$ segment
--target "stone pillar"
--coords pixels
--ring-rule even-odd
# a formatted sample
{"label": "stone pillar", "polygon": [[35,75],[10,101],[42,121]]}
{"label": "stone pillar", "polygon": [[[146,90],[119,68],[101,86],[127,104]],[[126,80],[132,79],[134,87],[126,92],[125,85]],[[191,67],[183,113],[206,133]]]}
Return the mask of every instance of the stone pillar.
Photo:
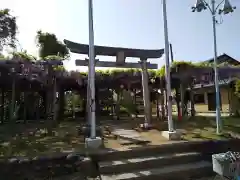
{"label": "stone pillar", "polygon": [[148,84],[149,80],[147,68],[147,59],[141,59],[140,64],[141,62],[142,72],[142,83],[143,95],[144,107],[145,117],[145,121],[146,125],[150,124],[151,120],[151,108],[150,99],[149,86]]}

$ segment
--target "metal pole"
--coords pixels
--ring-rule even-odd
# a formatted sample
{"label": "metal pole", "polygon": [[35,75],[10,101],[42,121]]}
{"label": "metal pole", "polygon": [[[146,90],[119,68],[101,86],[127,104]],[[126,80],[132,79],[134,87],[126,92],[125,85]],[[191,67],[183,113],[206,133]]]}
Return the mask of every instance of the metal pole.
{"label": "metal pole", "polygon": [[88,4],[89,10],[89,82],[88,82],[90,85],[90,100],[89,104],[90,106],[89,111],[90,109],[91,124],[91,138],[94,139],[96,138],[96,123],[95,104],[95,61],[94,42],[94,38],[93,19],[93,4],[92,0],[87,1],[90,3]]}
{"label": "metal pole", "polygon": [[216,119],[217,131],[216,129],[217,134],[220,134],[222,129],[221,117],[220,108],[220,95],[219,86],[218,73],[218,69],[217,64],[218,66],[217,57],[217,47],[216,30],[216,19],[215,14],[216,16],[215,4],[215,0],[211,0],[212,6],[212,15],[213,31],[214,49],[214,66],[215,78],[215,82],[216,100]]}
{"label": "metal pole", "polygon": [[172,105],[171,88],[170,70],[169,61],[169,44],[168,35],[167,18],[166,1],[167,0],[164,0],[162,1],[163,5],[163,12],[164,28],[165,46],[165,62],[166,60],[165,68],[166,86],[167,98],[168,116],[168,126],[169,132],[173,132],[174,131],[173,127],[172,114]]}

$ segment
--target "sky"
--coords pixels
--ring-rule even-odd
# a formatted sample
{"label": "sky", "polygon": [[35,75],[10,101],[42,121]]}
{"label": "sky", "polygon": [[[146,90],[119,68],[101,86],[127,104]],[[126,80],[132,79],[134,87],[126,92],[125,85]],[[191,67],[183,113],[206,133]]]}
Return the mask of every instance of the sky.
{"label": "sky", "polygon": [[[94,28],[94,37],[95,45],[132,48],[149,49],[159,49],[164,47],[163,17],[162,14],[162,0],[93,0]],[[66,39],[81,43],[88,43],[88,0],[6,0],[0,0],[0,8],[10,8],[13,14],[17,16],[17,22],[19,29],[18,37],[21,48],[27,50],[29,54],[37,55],[37,48],[35,42],[35,37],[37,30],[53,33],[61,40]],[[192,62],[207,60],[213,57],[213,38],[211,18],[210,13],[207,11],[200,13],[191,13],[191,7],[195,4],[196,0],[167,0],[167,10],[168,20],[169,40],[172,44],[174,57],[175,60],[194,61]],[[231,4],[237,7],[234,13],[223,16],[223,23],[217,26],[217,37],[218,55],[225,53],[240,61],[240,0],[230,0]],[[80,69],[80,71],[85,69],[75,66],[75,59],[85,57],[74,54],[71,54],[71,59],[65,63],[66,67],[70,70]],[[161,67],[164,63],[164,58],[158,59],[151,59],[150,62],[157,63]],[[105,57],[101,57],[98,59],[113,61],[115,58]],[[128,61],[138,61],[135,59],[128,59]],[[222,0],[216,0],[218,3]]]}

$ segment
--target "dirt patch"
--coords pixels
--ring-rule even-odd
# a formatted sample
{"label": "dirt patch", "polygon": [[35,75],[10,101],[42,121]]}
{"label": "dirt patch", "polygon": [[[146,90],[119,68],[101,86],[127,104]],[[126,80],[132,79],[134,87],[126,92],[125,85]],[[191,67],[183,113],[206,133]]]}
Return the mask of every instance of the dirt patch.
{"label": "dirt patch", "polygon": [[[184,141],[211,140],[219,140],[235,138],[239,137],[240,131],[240,122],[238,118],[228,117],[222,117],[223,125],[223,132],[220,136],[216,134],[216,126],[215,117],[210,117],[198,116],[193,118],[192,118],[181,121],[182,122],[174,120],[174,124],[176,129],[180,129],[183,133],[182,137]],[[180,141],[169,141],[161,135],[161,130],[167,130],[167,122],[155,121],[153,123],[154,129],[147,131],[139,131],[139,134],[144,141],[150,141],[150,143],[143,145],[121,145],[121,139],[111,140],[106,139],[106,146],[118,150],[122,150],[145,146],[150,145],[159,145],[169,143],[174,143]],[[129,123],[125,123],[116,125],[112,125],[112,127],[116,127],[126,129],[134,129],[138,130],[137,125],[143,121],[132,121]],[[111,127],[111,123],[107,125]]]}

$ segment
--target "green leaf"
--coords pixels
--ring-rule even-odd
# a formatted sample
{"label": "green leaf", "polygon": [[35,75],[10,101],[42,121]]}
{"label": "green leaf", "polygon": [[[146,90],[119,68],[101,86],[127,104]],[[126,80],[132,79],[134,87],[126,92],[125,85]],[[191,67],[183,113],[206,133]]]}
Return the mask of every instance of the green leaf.
{"label": "green leaf", "polygon": [[55,34],[53,34],[45,32],[45,33],[40,30],[41,31],[37,31],[36,40],[37,45],[39,48],[39,56],[44,59],[49,56],[57,56],[62,58],[63,59],[67,59],[69,56],[69,51],[65,44],[64,44],[58,40]]}
{"label": "green leaf", "polygon": [[16,17],[12,16],[9,9],[2,9],[4,10],[0,10],[0,45],[0,54],[1,52],[5,46],[9,46],[14,48],[17,45],[15,44],[16,40],[17,28]]}

